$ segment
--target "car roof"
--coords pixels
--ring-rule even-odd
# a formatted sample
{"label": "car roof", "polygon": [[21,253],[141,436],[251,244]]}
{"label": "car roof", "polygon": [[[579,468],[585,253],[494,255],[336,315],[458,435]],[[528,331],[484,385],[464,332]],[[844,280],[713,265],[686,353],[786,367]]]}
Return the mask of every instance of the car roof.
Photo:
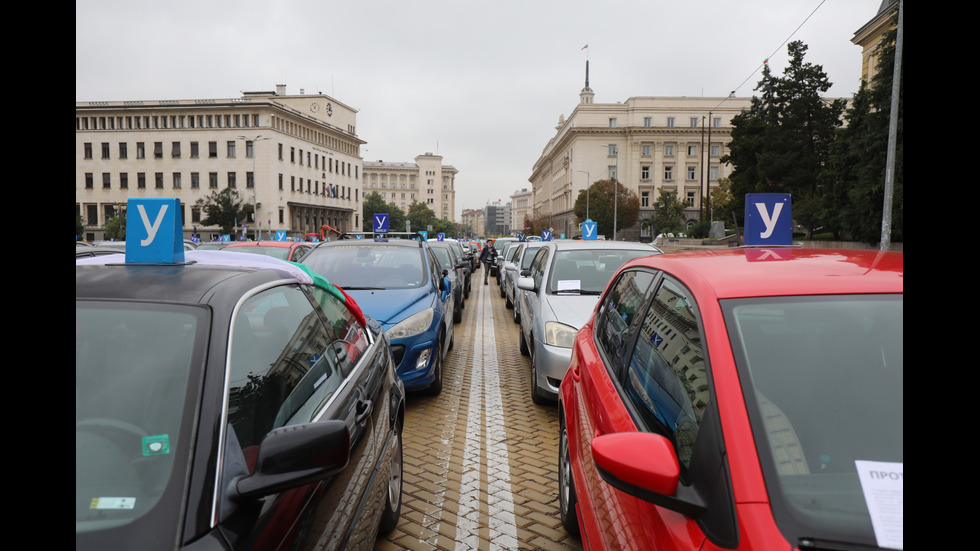
{"label": "car roof", "polygon": [[560,250],[587,250],[602,249],[627,250],[648,249],[652,251],[659,252],[660,250],[652,245],[645,243],[622,241],[594,240],[577,240],[566,239],[562,240],[555,240],[541,243],[547,244],[550,243]]}
{"label": "car roof", "polygon": [[278,281],[311,284],[314,280],[304,269],[294,264],[265,256],[227,251],[193,251],[185,252],[185,264],[126,264],[124,255],[112,255],[76,260],[76,299],[113,299],[184,303],[207,303],[218,287],[234,280],[235,286],[243,292],[262,284]]}
{"label": "car roof", "polygon": [[253,246],[276,247],[281,247],[286,248],[298,246],[305,243],[308,247],[308,242],[283,241],[263,240],[261,241],[247,241],[231,242],[224,246],[225,248],[234,247]]}
{"label": "car roof", "polygon": [[419,247],[427,242],[413,239],[390,238],[384,241],[376,241],[373,239],[348,239],[317,243],[317,248],[336,246],[388,246]]}
{"label": "car roof", "polygon": [[645,257],[628,262],[624,267],[646,266],[660,269],[677,277],[688,285],[697,285],[710,290],[718,299],[775,296],[804,295],[903,293],[903,253],[866,250],[787,248],[741,248],[672,253]]}

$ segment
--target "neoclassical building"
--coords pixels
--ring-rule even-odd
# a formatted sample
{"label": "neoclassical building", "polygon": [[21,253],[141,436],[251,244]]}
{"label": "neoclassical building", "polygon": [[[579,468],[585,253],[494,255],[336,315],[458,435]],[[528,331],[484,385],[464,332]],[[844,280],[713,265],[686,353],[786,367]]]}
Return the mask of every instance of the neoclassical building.
{"label": "neoclassical building", "polygon": [[524,227],[525,217],[531,217],[533,213],[532,209],[533,193],[530,189],[523,188],[510,196],[511,202],[511,230],[517,232],[521,231]]}
{"label": "neoclassical building", "polygon": [[898,9],[898,0],[882,0],[875,15],[864,25],[855,32],[851,42],[862,48],[862,72],[861,77],[863,81],[870,83],[876,71],[878,62],[877,49],[884,34],[895,27],[893,20]]}
{"label": "neoclassical building", "polygon": [[387,162],[380,160],[376,162],[363,161],[363,194],[378,192],[387,203],[395,204],[407,213],[410,205],[415,201],[425,204],[440,218],[455,222],[455,178],[458,170],[450,165],[442,165],[442,156],[429,152],[416,156],[413,162]]}
{"label": "neoclassical building", "polygon": [[356,110],[322,93],[287,95],[285,85],[278,85],[276,91],[244,92],[241,98],[143,101],[102,101],[76,102],[76,214],[82,216],[86,240],[102,239],[106,220],[120,212],[129,197],[176,197],[181,201],[185,237],[196,231],[205,242],[218,234],[219,228],[201,226],[203,215],[194,204],[213,192],[232,187],[255,206],[256,218],[245,225],[249,238],[285,229],[289,237],[318,232],[323,223],[344,232],[361,226],[361,148],[366,142],[357,137]]}
{"label": "neoclassical building", "polygon": [[676,191],[679,198],[688,204],[688,222],[698,221],[712,186],[731,173],[731,167],[720,162],[730,140],[732,117],[751,107],[751,97],[632,97],[621,103],[595,103],[593,90],[589,86],[587,65],[585,86],[580,94],[580,101],[568,118],[560,117],[553,136],[545,146],[529,177],[533,192],[532,208],[535,216],[551,215],[555,234],[580,235],[573,209],[578,193],[597,180],[615,178],[639,195],[640,211],[637,225],[631,230],[619,232],[618,238],[628,240],[648,239],[653,236],[641,235],[640,223],[653,213],[652,207],[661,190]]}

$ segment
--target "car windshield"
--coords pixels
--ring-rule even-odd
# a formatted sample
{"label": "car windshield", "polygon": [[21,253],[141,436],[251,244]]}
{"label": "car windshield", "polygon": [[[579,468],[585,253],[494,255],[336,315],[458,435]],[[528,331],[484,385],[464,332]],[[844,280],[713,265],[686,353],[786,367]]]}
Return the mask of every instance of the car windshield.
{"label": "car windshield", "polygon": [[368,243],[361,244],[320,247],[307,254],[302,261],[334,284],[346,289],[404,289],[421,287],[425,281],[424,277],[422,249],[416,246],[407,247],[403,246]]}
{"label": "car windshield", "polygon": [[756,441],[761,445],[760,455],[776,521],[792,543],[803,537],[875,543],[868,503],[875,508],[894,505],[888,494],[868,487],[869,468],[892,473],[903,473],[903,295],[862,296],[785,298],[727,301],[725,312],[741,381],[750,381],[745,391]]}
{"label": "car windshield", "polygon": [[654,250],[607,250],[601,249],[577,250],[557,250],[549,277],[548,293],[591,294],[601,294],[612,277],[624,263],[632,259],[653,254]]}
{"label": "car windshield", "polygon": [[[150,518],[176,514],[177,507],[164,498],[165,494],[180,495],[184,480],[181,468],[188,453],[189,430],[185,412],[198,402],[196,397],[187,397],[196,379],[189,376],[193,369],[202,366],[208,322],[205,309],[146,303],[134,304],[76,301],[76,533],[97,531],[124,526],[159,508]],[[175,517],[170,524],[163,520],[164,525],[178,526]]]}

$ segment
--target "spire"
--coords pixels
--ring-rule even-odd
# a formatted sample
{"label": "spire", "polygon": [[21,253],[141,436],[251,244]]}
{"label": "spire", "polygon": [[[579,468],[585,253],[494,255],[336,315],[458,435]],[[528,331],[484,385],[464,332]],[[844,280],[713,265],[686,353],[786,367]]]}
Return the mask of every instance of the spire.
{"label": "spire", "polygon": [[589,104],[593,103],[594,94],[592,90],[589,86],[589,62],[587,59],[586,63],[585,80],[585,86],[580,93],[580,104]]}

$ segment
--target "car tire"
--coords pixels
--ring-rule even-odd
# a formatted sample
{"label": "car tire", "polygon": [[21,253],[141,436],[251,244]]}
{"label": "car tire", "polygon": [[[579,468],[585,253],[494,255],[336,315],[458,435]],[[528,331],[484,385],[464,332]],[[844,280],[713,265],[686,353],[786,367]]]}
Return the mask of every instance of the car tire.
{"label": "car tire", "polygon": [[462,305],[461,303],[459,307],[454,309],[453,316],[453,323],[456,324],[460,323],[462,320]]}
{"label": "car tire", "polygon": [[[506,294],[505,290],[502,285],[501,285],[499,289],[500,297],[502,298],[506,298]],[[499,281],[498,279],[498,283],[499,285]]]}
{"label": "car tire", "polygon": [[531,368],[530,372],[531,382],[531,396],[533,404],[544,405],[548,403],[543,394],[539,390],[537,382],[536,354],[534,354],[532,348],[531,353]]}
{"label": "car tire", "polygon": [[505,303],[505,307],[508,309],[512,309],[514,308],[514,304],[510,298],[509,295],[505,295],[506,302]]}
{"label": "car tire", "polygon": [[519,310],[516,306],[516,301],[513,310],[513,320],[515,324],[519,324],[521,319],[520,315]]}
{"label": "car tire", "polygon": [[396,526],[400,518],[400,512],[402,500],[402,491],[403,481],[402,477],[403,467],[402,442],[402,431],[400,421],[394,430],[393,452],[387,487],[387,496],[379,527],[379,533],[384,534],[390,533]]}
{"label": "car tire", "polygon": [[438,343],[433,349],[435,366],[434,369],[434,380],[426,390],[426,394],[433,396],[440,395],[443,385],[442,360],[442,350],[441,343]]}
{"label": "car tire", "polygon": [[559,480],[559,505],[561,522],[569,534],[575,537],[580,537],[580,529],[576,512],[577,498],[571,471],[567,430],[562,413],[560,427],[559,466],[558,472]]}
{"label": "car tire", "polygon": [[530,356],[530,352],[527,341],[525,337],[522,329],[520,329],[520,351],[522,355],[526,356]]}

